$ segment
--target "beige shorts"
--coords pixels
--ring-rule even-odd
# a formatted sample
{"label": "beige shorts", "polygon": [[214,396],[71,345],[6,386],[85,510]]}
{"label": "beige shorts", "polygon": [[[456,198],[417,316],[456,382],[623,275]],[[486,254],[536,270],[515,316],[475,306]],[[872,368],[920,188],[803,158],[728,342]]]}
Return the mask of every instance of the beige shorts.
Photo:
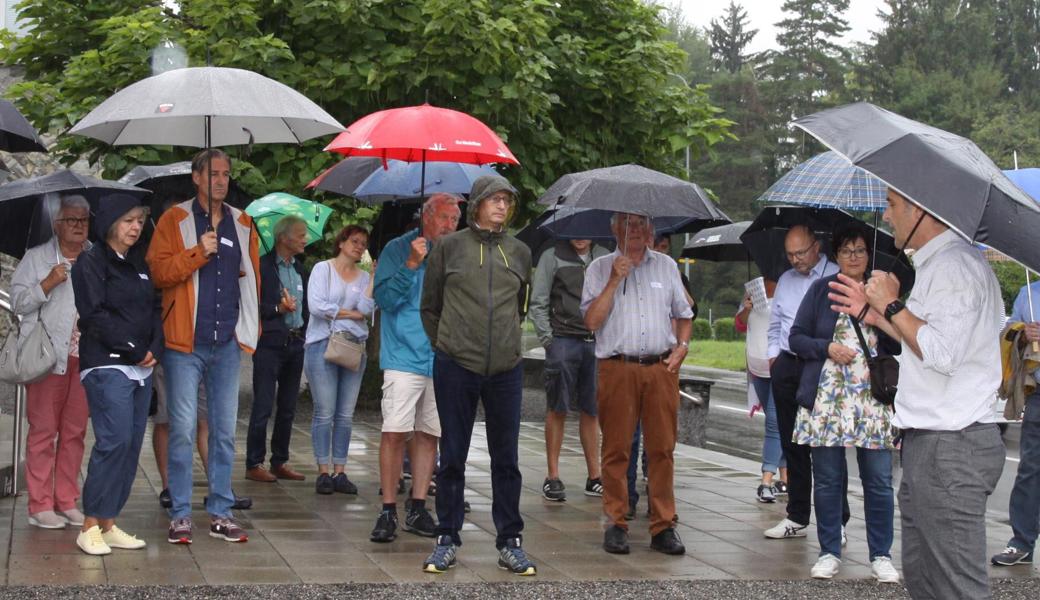
{"label": "beige shorts", "polygon": [[383,419],[382,432],[404,433],[419,431],[440,438],[441,431],[434,393],[434,387],[432,378],[412,373],[393,370],[384,370],[383,375],[382,415]]}

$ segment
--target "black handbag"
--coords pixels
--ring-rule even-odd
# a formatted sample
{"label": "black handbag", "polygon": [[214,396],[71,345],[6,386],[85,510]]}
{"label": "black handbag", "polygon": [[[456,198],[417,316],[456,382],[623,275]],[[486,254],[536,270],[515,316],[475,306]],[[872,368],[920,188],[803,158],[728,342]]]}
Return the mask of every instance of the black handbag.
{"label": "black handbag", "polygon": [[893,406],[898,387],[899,371],[899,364],[896,357],[887,355],[872,356],[857,319],[849,317],[864,352],[868,367],[871,386],[871,392],[874,399],[886,406]]}

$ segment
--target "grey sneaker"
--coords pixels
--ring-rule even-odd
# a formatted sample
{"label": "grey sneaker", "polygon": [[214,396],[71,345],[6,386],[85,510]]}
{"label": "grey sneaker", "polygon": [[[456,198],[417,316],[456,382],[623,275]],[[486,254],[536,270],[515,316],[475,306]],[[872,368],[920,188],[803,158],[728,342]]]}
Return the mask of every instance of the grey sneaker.
{"label": "grey sneaker", "polygon": [[527,557],[521,546],[521,542],[520,538],[511,538],[506,540],[506,544],[499,550],[500,554],[498,564],[499,568],[510,571],[515,574],[523,576],[531,576],[536,575],[536,567]]}
{"label": "grey sneaker", "polygon": [[450,536],[442,535],[437,538],[437,542],[433,551],[423,563],[423,572],[439,574],[445,572],[456,565],[456,556],[457,548],[454,544]]}
{"label": "grey sneaker", "polygon": [[192,533],[193,525],[190,517],[185,517],[172,520],[168,530],[168,542],[172,544],[192,544]]}
{"label": "grey sneaker", "polygon": [[1031,564],[1033,561],[1033,552],[1021,550],[1009,544],[1000,554],[994,555],[991,559],[992,564],[999,566],[1011,566],[1019,564]]}
{"label": "grey sneaker", "polygon": [[542,491],[544,498],[551,501],[561,502],[566,500],[565,486],[560,479],[552,479],[546,478],[543,484]]}

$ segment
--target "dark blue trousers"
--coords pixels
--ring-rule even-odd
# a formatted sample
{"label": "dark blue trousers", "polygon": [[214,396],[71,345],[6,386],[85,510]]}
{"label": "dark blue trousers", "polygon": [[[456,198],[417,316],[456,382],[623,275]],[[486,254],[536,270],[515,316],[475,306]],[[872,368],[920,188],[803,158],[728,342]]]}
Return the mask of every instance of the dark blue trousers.
{"label": "dark blue trousers", "polygon": [[299,337],[290,337],[284,346],[265,345],[262,337],[253,356],[253,400],[247,436],[246,467],[251,468],[265,464],[267,446],[266,442],[268,423],[274,410],[274,423],[271,439],[271,467],[286,464],[289,458],[289,448],[304,361],[304,348],[303,339]]}
{"label": "dark blue trousers", "polygon": [[86,516],[101,519],[112,519],[117,517],[127,501],[137,472],[139,456],[146,427],[152,388],[152,377],[148,377],[144,383],[132,380],[116,369],[102,368],[89,372],[83,381],[86,393],[95,440],[82,493],[83,510]]}
{"label": "dark blue trousers", "polygon": [[497,530],[496,547],[501,549],[507,539],[519,537],[524,525],[519,508],[522,480],[518,464],[518,444],[522,391],[522,364],[504,372],[486,376],[465,369],[444,353],[436,352],[434,362],[434,387],[442,434],[440,441],[440,468],[436,477],[437,485],[436,506],[439,524],[437,535],[450,535],[456,545],[461,545],[460,531],[464,518],[465,470],[478,402],[483,403],[486,420],[486,434],[491,463],[492,497],[492,516]]}

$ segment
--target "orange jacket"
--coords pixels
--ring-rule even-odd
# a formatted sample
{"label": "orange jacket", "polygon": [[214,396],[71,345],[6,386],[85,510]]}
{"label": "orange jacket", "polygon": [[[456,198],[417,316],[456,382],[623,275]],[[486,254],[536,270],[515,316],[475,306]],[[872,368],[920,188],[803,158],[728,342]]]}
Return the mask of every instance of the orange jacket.
{"label": "orange jacket", "polygon": [[[193,353],[198,295],[198,270],[208,262],[197,242],[198,238],[192,213],[194,198],[168,209],[159,219],[146,256],[155,286],[162,291],[163,324],[167,348],[186,353]],[[237,340],[242,349],[250,353],[255,350],[259,334],[259,291],[260,287],[258,237],[251,218],[241,210],[229,206],[233,218],[240,248],[249,248],[248,255],[243,252],[240,268],[240,311],[235,330]]]}

